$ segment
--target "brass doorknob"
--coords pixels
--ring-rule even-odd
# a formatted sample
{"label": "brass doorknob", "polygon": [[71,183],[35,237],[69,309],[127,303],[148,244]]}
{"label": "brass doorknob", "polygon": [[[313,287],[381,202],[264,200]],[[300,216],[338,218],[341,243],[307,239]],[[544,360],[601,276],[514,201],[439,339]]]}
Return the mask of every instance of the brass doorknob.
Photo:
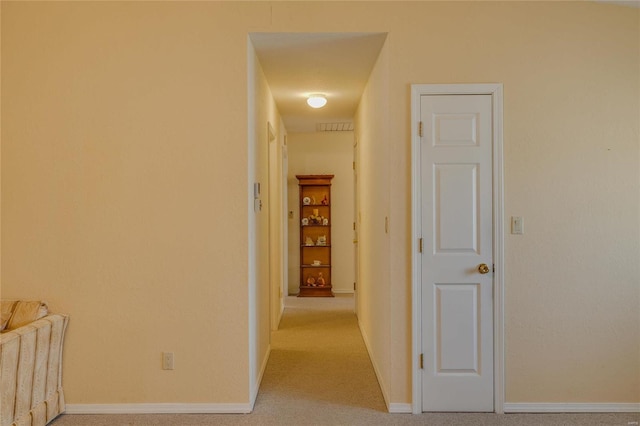
{"label": "brass doorknob", "polygon": [[478,266],[478,270],[480,274],[486,274],[489,272],[489,268],[488,265],[483,263]]}

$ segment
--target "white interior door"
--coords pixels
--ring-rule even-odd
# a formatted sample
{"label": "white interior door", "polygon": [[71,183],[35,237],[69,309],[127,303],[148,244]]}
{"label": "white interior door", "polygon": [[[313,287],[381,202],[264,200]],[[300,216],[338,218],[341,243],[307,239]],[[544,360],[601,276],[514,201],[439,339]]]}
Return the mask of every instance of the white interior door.
{"label": "white interior door", "polygon": [[423,238],[423,247],[421,259],[421,334],[423,361],[422,380],[422,411],[494,411],[493,335],[493,238],[492,165],[492,95],[421,95],[420,100],[420,113],[423,129],[420,144],[421,225]]}

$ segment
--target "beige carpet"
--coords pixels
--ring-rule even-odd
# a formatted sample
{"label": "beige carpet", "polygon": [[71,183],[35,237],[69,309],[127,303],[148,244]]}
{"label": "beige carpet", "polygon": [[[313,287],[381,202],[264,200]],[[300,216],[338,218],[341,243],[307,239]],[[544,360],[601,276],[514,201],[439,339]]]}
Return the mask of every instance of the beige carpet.
{"label": "beige carpet", "polygon": [[353,298],[348,295],[334,298],[287,298],[285,312],[278,332],[273,334],[271,355],[266,369],[253,413],[244,415],[65,415],[53,422],[54,426],[124,425],[181,425],[186,426],[209,425],[462,425],[609,425],[626,426],[631,422],[640,420],[640,415],[632,413],[618,414],[512,414],[505,415],[487,414],[448,414],[438,413],[418,415],[387,413],[382,394],[357,325],[357,320],[353,312]]}

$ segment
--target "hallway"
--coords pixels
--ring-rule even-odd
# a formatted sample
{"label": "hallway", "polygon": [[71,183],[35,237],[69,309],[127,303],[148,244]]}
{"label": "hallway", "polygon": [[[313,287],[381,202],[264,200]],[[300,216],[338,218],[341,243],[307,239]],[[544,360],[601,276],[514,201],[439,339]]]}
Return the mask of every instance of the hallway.
{"label": "hallway", "polygon": [[339,423],[345,419],[343,410],[348,410],[351,416],[361,417],[386,411],[382,394],[360,332],[353,309],[354,303],[353,295],[338,295],[334,298],[306,298],[286,297],[285,311],[278,331],[272,333],[271,353],[259,393],[254,412],[261,415],[271,413],[281,421],[294,423],[302,421],[310,412],[325,412],[327,423]]}

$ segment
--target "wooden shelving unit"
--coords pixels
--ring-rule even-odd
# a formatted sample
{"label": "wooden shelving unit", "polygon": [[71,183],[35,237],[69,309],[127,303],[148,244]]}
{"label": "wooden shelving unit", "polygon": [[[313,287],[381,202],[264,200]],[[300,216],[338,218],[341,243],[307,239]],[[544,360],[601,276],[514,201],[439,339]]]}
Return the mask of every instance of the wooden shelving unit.
{"label": "wooden shelving unit", "polygon": [[300,284],[298,297],[334,297],[331,282],[331,181],[335,175],[296,175],[299,182],[300,228]]}

